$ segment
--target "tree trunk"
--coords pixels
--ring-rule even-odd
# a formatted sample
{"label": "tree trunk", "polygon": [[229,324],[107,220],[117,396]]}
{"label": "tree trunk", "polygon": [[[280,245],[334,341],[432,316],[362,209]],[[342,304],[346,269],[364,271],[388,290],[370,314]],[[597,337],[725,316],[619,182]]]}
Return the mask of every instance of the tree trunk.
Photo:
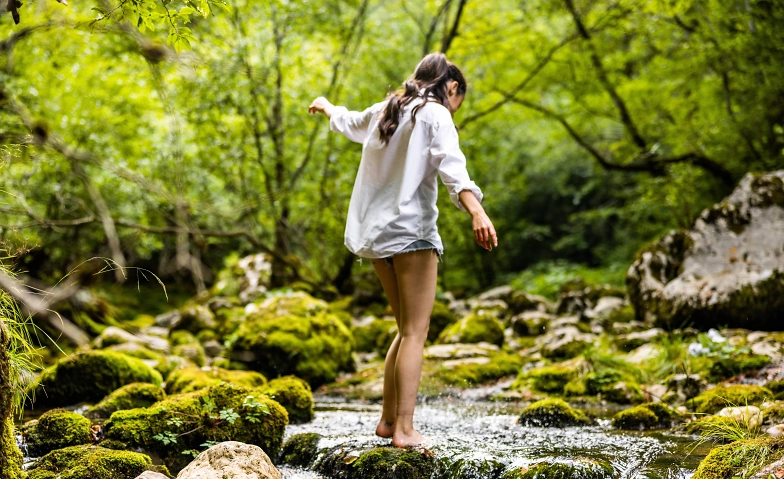
{"label": "tree trunk", "polygon": [[0,317],[0,477],[10,479],[21,479],[25,477],[21,469],[22,461],[22,455],[17,447],[14,430],[13,415],[12,385],[8,351],[10,340],[7,327],[4,320]]}

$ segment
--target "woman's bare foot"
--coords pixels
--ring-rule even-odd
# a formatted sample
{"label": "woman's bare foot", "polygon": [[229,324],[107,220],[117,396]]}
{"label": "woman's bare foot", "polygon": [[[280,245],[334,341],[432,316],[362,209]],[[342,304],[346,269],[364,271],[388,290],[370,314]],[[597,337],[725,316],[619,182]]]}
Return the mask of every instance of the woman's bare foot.
{"label": "woman's bare foot", "polygon": [[392,442],[392,446],[397,447],[407,447],[412,446],[421,445],[427,440],[424,436],[417,431],[412,429],[410,433],[404,433],[401,431],[396,431],[393,436]]}
{"label": "woman's bare foot", "polygon": [[394,422],[389,420],[382,417],[377,426],[375,434],[380,437],[385,438],[392,438],[394,431]]}

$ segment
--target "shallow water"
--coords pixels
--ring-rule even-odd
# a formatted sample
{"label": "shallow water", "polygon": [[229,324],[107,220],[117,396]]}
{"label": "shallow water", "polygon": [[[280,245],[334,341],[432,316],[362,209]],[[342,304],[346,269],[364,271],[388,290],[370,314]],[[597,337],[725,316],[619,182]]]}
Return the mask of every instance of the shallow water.
{"label": "shallow water", "polygon": [[[417,406],[415,418],[416,427],[430,440],[430,449],[439,457],[455,463],[463,459],[463,477],[481,478],[488,477],[477,470],[478,465],[486,461],[495,460],[510,468],[534,463],[542,460],[571,461],[580,458],[603,459],[609,461],[619,479],[686,479],[691,477],[699,462],[708,451],[709,446],[701,447],[689,454],[697,438],[666,433],[620,432],[611,429],[608,419],[600,419],[600,426],[558,429],[524,427],[515,423],[522,406],[505,403],[473,402],[440,399]],[[315,432],[324,436],[318,447],[324,448],[344,443],[367,445],[389,445],[389,440],[377,438],[373,433],[381,411],[380,405],[325,401],[321,400],[317,402],[315,419],[311,423],[287,426],[286,436],[304,432]],[[286,479],[318,479],[322,477],[312,472],[285,467],[280,468]],[[614,411],[592,410],[597,417],[610,414]]]}

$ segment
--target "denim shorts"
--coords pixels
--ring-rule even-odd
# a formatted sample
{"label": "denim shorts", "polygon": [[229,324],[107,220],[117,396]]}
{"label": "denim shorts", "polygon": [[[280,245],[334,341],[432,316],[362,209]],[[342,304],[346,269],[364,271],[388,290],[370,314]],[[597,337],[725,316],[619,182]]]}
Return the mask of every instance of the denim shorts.
{"label": "denim shorts", "polygon": [[429,241],[420,239],[413,242],[401,250],[394,254],[390,256],[383,258],[389,265],[393,265],[392,257],[397,254],[413,251],[433,249],[440,258],[441,254],[442,254],[436,246]]}

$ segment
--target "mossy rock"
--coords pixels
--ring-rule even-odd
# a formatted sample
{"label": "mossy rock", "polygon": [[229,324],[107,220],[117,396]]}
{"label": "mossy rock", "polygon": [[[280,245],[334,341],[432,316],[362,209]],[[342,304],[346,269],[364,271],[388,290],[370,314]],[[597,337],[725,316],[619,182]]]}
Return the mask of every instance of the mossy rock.
{"label": "mossy rock", "polygon": [[330,304],[323,300],[315,298],[306,292],[300,291],[293,292],[284,288],[283,290],[275,290],[268,292],[266,297],[254,303],[256,311],[251,315],[261,315],[269,318],[280,316],[313,316],[328,312]]}
{"label": "mossy rock", "polygon": [[620,404],[630,404],[643,402],[643,396],[638,385],[628,376],[616,370],[610,369],[606,369],[588,373],[584,378],[587,395],[599,395],[604,400]]}
{"label": "mossy rock", "polygon": [[780,424],[784,424],[784,401],[779,400],[774,402],[764,403],[762,409],[763,417],[766,424],[775,425]]}
{"label": "mossy rock", "polygon": [[691,479],[731,479],[735,477],[751,477],[757,469],[778,459],[784,455],[784,448],[781,440],[768,437],[736,441],[729,444],[713,448],[700,464]]}
{"label": "mossy rock", "polygon": [[167,382],[172,373],[178,370],[191,367],[196,368],[196,365],[187,359],[180,356],[169,355],[162,358],[153,368],[158,371]]}
{"label": "mossy rock", "polygon": [[460,457],[456,460],[451,456],[440,456],[437,458],[439,465],[438,469],[441,477],[452,479],[496,478],[501,474],[506,467],[504,464],[497,460],[485,457],[467,456],[469,457]]}
{"label": "mossy rock", "polygon": [[774,398],[778,400],[784,400],[784,380],[773,380],[764,385],[768,389],[774,394]]}
{"label": "mossy rock", "polygon": [[142,360],[114,352],[104,351],[90,351],[76,354],[59,361],[53,366],[45,370],[34,385],[36,407],[50,407],[63,406],[84,401],[95,402],[124,385],[139,382],[145,382],[160,386],[162,379],[161,374],[145,364]]}
{"label": "mossy rock", "polygon": [[518,420],[519,423],[525,426],[542,427],[565,427],[586,425],[590,424],[590,420],[581,410],[573,408],[567,403],[561,399],[547,398],[536,402],[530,405],[523,410]]}
{"label": "mossy rock", "polygon": [[314,402],[311,388],[307,382],[294,376],[289,375],[272,380],[266,385],[260,388],[259,391],[267,395],[279,403],[287,410],[290,424],[298,424],[308,422],[312,420],[314,416]]}
{"label": "mossy rock", "polygon": [[329,477],[339,477],[345,479],[424,479],[433,477],[436,467],[436,462],[432,455],[425,454],[412,448],[378,447],[372,449],[361,451],[352,450],[341,445],[334,448],[325,454],[315,467],[315,471]]}
{"label": "mossy rock", "polygon": [[42,456],[56,449],[92,443],[90,433],[91,421],[80,414],[62,409],[54,409],[44,413],[39,419],[26,428],[26,435],[28,447],[32,456]]}
{"label": "mossy rock", "polygon": [[577,459],[572,462],[554,462],[546,461],[534,464],[529,467],[522,467],[516,468],[504,474],[500,479],[610,479],[617,476],[611,465],[607,461],[588,459]]}
{"label": "mossy rock", "polygon": [[710,431],[714,431],[721,426],[738,427],[738,420],[731,417],[713,416],[705,416],[689,422],[678,427],[677,430],[685,434],[705,436],[710,436]]}
{"label": "mossy rock", "polygon": [[676,420],[680,418],[680,415],[666,405],[661,403],[645,403],[620,412],[615,415],[612,420],[613,427],[620,429],[632,430],[659,429],[671,428]]}
{"label": "mossy rock", "polygon": [[[104,425],[105,437],[126,443],[129,448],[139,448],[144,451],[159,454],[171,470],[179,471],[189,462],[183,451],[200,449],[206,441],[237,441],[259,446],[271,457],[277,457],[289,417],[284,407],[267,396],[253,390],[229,384],[223,384],[189,393],[174,395],[149,407],[115,412]],[[233,416],[233,420],[224,419],[221,415]]]}
{"label": "mossy rock", "polygon": [[462,360],[460,364],[441,365],[432,375],[435,380],[447,385],[465,388],[475,386],[518,374],[525,359],[518,355],[501,352],[486,358],[470,358]]}
{"label": "mossy rock", "polygon": [[280,455],[279,463],[302,468],[308,468],[312,465],[316,458],[318,453],[318,444],[322,436],[316,433],[299,433],[292,436],[283,444]]}
{"label": "mossy rock", "polygon": [[435,342],[444,329],[445,329],[456,321],[457,317],[449,308],[446,304],[440,301],[435,301],[430,318],[430,323],[428,331],[428,341]]}
{"label": "mossy rock", "polygon": [[89,418],[108,418],[114,411],[144,407],[148,407],[157,402],[164,399],[166,395],[164,391],[161,387],[148,383],[131,383],[120,388],[108,395],[97,404],[89,409],[84,415]]}
{"label": "mossy rock", "polygon": [[716,382],[739,375],[740,374],[752,371],[756,371],[762,368],[772,361],[768,356],[753,354],[741,354],[719,359],[712,364],[709,371],[709,380]]}
{"label": "mossy rock", "polygon": [[564,387],[577,376],[577,370],[574,366],[561,364],[556,364],[533,369],[520,376],[520,380],[526,380],[531,387],[536,390],[549,393],[564,393]]}
{"label": "mossy rock", "polygon": [[190,344],[183,344],[175,346],[172,350],[172,355],[183,357],[199,367],[203,367],[206,363],[206,355],[203,346],[198,343],[194,343]]}
{"label": "mossy rock", "polygon": [[366,324],[352,327],[351,330],[355,343],[355,350],[362,352],[377,352],[380,356],[384,357],[397,332],[397,322],[393,319],[374,319]]}
{"label": "mossy rock", "polygon": [[686,402],[686,406],[698,413],[704,413],[713,414],[728,406],[732,407],[737,406],[758,405],[767,400],[773,398],[773,393],[764,387],[752,385],[731,385],[727,386],[718,386],[705,392]]}
{"label": "mossy rock", "polygon": [[502,346],[504,341],[504,334],[503,327],[499,321],[493,316],[489,314],[479,314],[471,313],[444,329],[439,336],[437,342],[442,344],[457,343],[473,343],[486,342]]}
{"label": "mossy rock", "polygon": [[147,455],[135,452],[114,450],[96,446],[74,446],[55,450],[40,458],[28,472],[28,479],[134,479],[145,471],[159,469],[152,465],[151,459]]}
{"label": "mossy rock", "polygon": [[197,338],[191,332],[184,330],[174,330],[170,332],[169,341],[172,347],[181,345],[194,344],[198,343]]}
{"label": "mossy rock", "polygon": [[350,371],[354,369],[352,350],[353,339],[351,333],[344,323],[334,315],[326,312],[318,312],[311,316],[295,316],[289,315],[270,317],[266,315],[252,316],[242,323],[229,341],[231,359],[244,362],[251,369],[262,372],[267,378],[293,374],[306,380],[314,387],[334,381],[340,371]]}
{"label": "mossy rock", "polygon": [[253,371],[246,371],[230,370],[214,367],[203,369],[192,367],[177,370],[171,375],[166,384],[166,393],[171,394],[188,393],[224,383],[228,383],[252,389],[258,388],[265,385],[267,382],[266,378],[260,373]]}
{"label": "mossy rock", "polygon": [[181,310],[179,319],[172,327],[173,330],[185,330],[195,334],[204,329],[215,329],[218,325],[214,314],[207,306],[201,305],[192,305]]}
{"label": "mossy rock", "polygon": [[157,352],[153,351],[138,343],[124,343],[120,344],[116,344],[103,349],[106,351],[111,351],[116,352],[140,359],[147,360],[156,360],[160,361],[164,356]]}

